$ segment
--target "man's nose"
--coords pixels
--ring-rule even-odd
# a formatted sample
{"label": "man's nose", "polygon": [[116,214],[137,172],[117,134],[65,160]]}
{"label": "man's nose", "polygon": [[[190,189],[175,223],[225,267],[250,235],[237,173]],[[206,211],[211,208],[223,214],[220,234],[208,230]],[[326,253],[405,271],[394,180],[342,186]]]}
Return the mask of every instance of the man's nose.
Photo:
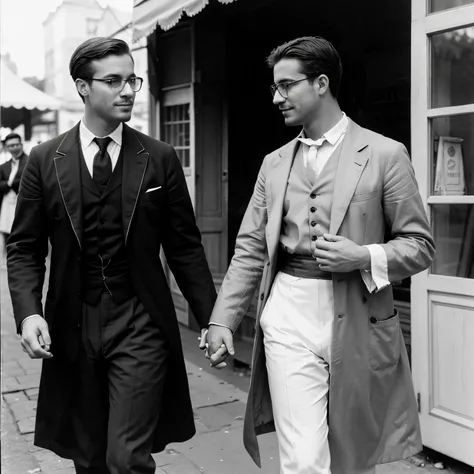
{"label": "man's nose", "polygon": [[132,89],[130,84],[128,83],[130,82],[126,82],[120,94],[123,97],[133,97],[135,93]]}
{"label": "man's nose", "polygon": [[276,90],[274,95],[273,98],[273,103],[276,105],[278,105],[284,102],[285,102],[286,99],[282,96],[278,90]]}

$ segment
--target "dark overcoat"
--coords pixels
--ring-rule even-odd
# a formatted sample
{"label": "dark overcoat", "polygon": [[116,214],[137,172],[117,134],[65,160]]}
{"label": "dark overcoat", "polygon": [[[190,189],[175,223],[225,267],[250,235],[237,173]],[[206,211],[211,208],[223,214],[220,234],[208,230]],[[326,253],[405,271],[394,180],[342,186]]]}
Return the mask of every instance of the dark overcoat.
{"label": "dark overcoat", "polygon": [[[417,408],[407,354],[390,286],[376,293],[369,293],[359,271],[333,274],[334,315],[328,414],[332,474],[355,474],[375,465],[408,457],[422,449]],[[434,243],[408,155],[403,145],[359,126],[350,120],[343,143],[334,184],[329,232],[352,240],[359,245],[380,244],[387,254],[388,280],[393,283],[422,271],[430,265],[434,256]],[[251,381],[244,427],[244,444],[255,462],[261,465],[256,435],[274,430],[272,407],[269,390],[262,333],[259,320],[271,289],[278,267],[277,257],[285,191],[298,143],[296,139],[265,157],[248,207],[238,235],[234,257],[222,284],[211,321],[237,328],[259,283],[260,287],[252,365]]]}
{"label": "dark overcoat", "polygon": [[[8,279],[18,331],[24,318],[33,314],[44,315],[49,325],[52,340],[51,351],[55,357],[43,361],[36,420],[35,444],[60,453],[75,441],[69,438],[71,389],[75,375],[74,366],[80,342],[82,312],[81,289],[81,262],[83,245],[82,203],[79,130],[78,126],[58,137],[33,148],[23,174],[14,223],[8,246]],[[216,296],[215,289],[203,249],[183,171],[174,149],[169,145],[149,137],[124,124],[122,148],[123,155],[122,190],[122,221],[128,267],[137,296],[166,335],[170,349],[170,363],[166,378],[160,419],[155,438],[154,451],[160,451],[170,442],[187,440],[195,434],[195,428],[176,314],[160,256],[161,248],[179,286],[200,326],[206,327]],[[47,295],[43,314],[42,292],[49,238],[51,245],[51,263]]]}

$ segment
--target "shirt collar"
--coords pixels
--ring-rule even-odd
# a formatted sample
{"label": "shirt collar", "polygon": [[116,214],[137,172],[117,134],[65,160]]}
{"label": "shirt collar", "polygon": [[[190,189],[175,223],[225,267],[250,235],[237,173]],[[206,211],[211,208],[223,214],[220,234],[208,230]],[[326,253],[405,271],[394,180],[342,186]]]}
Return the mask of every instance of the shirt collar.
{"label": "shirt collar", "polygon": [[[82,118],[80,125],[80,138],[81,142],[86,149],[96,137],[86,126]],[[115,130],[108,135],[116,144],[120,146],[122,145],[122,141],[123,123],[121,122]],[[106,138],[104,137],[98,137],[101,138]]]}
{"label": "shirt collar", "polygon": [[320,146],[326,139],[333,147],[338,141],[342,135],[346,133],[348,125],[348,119],[345,113],[342,111],[342,117],[338,123],[326,133],[322,135],[320,139],[314,140],[307,138],[305,133],[303,129],[297,138],[300,141],[310,146],[315,145]]}

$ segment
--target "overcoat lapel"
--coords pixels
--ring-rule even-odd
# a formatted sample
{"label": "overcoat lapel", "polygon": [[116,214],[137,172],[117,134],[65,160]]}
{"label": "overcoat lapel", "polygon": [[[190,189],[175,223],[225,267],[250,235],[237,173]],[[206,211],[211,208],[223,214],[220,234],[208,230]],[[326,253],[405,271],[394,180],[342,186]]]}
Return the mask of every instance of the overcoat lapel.
{"label": "overcoat lapel", "polygon": [[56,151],[57,156],[54,159],[55,169],[62,199],[67,213],[80,248],[82,249],[82,194],[80,164],[80,160],[81,154],[80,149],[79,124],[78,124],[67,133]]}
{"label": "overcoat lapel", "polygon": [[351,120],[349,118],[349,125],[343,142],[335,179],[331,212],[329,233],[334,235],[338,232],[362,173],[368,161],[368,142],[364,138],[363,129]]}
{"label": "overcoat lapel", "polygon": [[122,218],[123,230],[125,238],[125,245],[127,242],[129,232],[144,177],[148,162],[149,154],[145,149],[138,137],[131,128],[124,124],[123,131],[123,141],[122,145],[123,157],[122,190]]}
{"label": "overcoat lapel", "polygon": [[270,182],[269,191],[267,198],[268,214],[269,216],[266,229],[267,239],[267,244],[270,262],[275,258],[279,240],[281,225],[283,214],[283,205],[288,181],[298,144],[297,138],[282,147],[280,151],[280,158],[273,168],[269,172],[267,178]]}

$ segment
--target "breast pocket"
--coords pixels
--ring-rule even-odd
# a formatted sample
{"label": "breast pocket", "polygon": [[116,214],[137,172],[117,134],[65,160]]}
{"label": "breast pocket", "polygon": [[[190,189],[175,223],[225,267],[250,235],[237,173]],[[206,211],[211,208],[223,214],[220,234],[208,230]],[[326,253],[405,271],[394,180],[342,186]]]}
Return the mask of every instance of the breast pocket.
{"label": "breast pocket", "polygon": [[356,191],[351,200],[351,203],[358,202],[367,201],[376,198],[378,195],[378,189],[373,189],[375,190],[367,191],[363,190],[359,191]]}
{"label": "breast pocket", "polygon": [[157,200],[162,199],[164,194],[163,189],[160,185],[159,187],[151,188],[146,191],[143,196],[145,201],[153,201]]}

